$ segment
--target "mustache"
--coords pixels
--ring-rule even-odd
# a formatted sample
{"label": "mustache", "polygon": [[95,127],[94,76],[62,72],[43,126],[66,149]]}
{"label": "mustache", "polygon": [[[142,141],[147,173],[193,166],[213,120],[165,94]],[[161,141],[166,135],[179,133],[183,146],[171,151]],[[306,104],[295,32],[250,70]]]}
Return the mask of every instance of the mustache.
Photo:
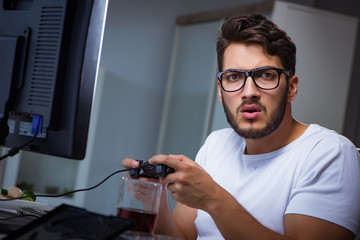
{"label": "mustache", "polygon": [[236,112],[237,113],[239,113],[244,106],[247,105],[257,105],[262,111],[266,112],[266,107],[260,103],[258,99],[253,100],[249,99],[251,100],[245,100],[237,107]]}

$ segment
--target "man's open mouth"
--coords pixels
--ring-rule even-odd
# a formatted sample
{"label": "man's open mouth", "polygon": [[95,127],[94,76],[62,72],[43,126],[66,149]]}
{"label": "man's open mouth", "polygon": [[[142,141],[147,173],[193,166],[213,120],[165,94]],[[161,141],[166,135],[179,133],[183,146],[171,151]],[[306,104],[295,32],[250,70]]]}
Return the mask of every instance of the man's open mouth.
{"label": "man's open mouth", "polygon": [[253,104],[251,105],[245,105],[241,108],[241,112],[242,116],[246,119],[254,119],[258,117],[261,114],[262,110],[260,106]]}

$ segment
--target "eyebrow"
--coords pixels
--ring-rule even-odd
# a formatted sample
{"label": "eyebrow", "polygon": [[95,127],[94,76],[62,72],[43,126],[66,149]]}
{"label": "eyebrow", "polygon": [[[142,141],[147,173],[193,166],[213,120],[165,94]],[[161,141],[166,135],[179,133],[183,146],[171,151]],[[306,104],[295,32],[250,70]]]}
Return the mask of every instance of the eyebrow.
{"label": "eyebrow", "polygon": [[260,69],[269,68],[280,68],[282,67],[270,66],[263,66],[261,67],[249,70],[237,69],[233,69],[233,68],[225,70],[224,69],[224,73],[226,71],[252,71]]}

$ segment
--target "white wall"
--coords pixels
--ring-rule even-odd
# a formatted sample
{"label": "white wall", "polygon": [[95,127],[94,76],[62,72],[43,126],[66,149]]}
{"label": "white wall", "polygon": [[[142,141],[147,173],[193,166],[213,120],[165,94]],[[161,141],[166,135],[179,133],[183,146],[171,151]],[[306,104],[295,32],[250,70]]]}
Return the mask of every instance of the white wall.
{"label": "white wall", "polygon": [[118,141],[113,143],[116,147],[120,158],[127,156],[138,158],[149,158],[155,153],[157,138],[161,117],[172,46],[175,29],[175,18],[180,15],[233,6],[257,1],[247,1],[229,0],[225,1],[207,0],[198,1],[186,0],[175,0],[171,1],[165,0],[152,1],[136,0],[110,0],[108,18],[105,33],[102,60],[102,65],[106,68],[108,82],[117,88],[117,93],[113,98],[114,104],[111,109],[120,113],[116,126],[113,130],[119,134]]}
{"label": "white wall", "polygon": [[[101,64],[106,72],[103,88],[101,107],[101,116],[98,116],[98,125],[96,129],[96,143],[91,151],[91,158],[103,160],[89,168],[90,185],[97,183],[113,171],[121,168],[121,159],[128,157],[143,159],[147,159],[156,153],[156,146],[159,132],[165,92],[175,28],[175,18],[181,15],[212,10],[245,4],[263,2],[259,0],[159,0],[154,1],[142,0],[109,0],[109,8],[104,40]],[[106,213],[112,213],[117,199],[118,190],[117,177],[102,185],[98,190],[91,191],[90,197],[85,199],[84,206],[90,210]],[[290,1],[312,5],[315,1],[309,0]],[[99,201],[91,195],[101,195],[105,201]],[[61,169],[57,170],[61,175]]]}
{"label": "white wall", "polygon": [[[175,20],[177,16],[187,14],[257,2],[262,1],[247,1],[229,0],[225,1],[207,0],[196,1],[188,0],[159,0],[155,1],[133,0],[110,0],[104,40],[101,64],[106,72],[104,87],[104,94],[102,115],[99,120],[104,125],[96,127],[103,130],[103,135],[99,131],[97,136],[102,140],[96,142],[103,146],[96,146],[97,151],[93,151],[93,158],[104,158],[104,167],[110,170],[111,166],[105,165],[106,161],[114,162],[114,158],[118,160],[118,165],[112,164],[114,169],[121,168],[120,162],[124,157],[128,157],[146,160],[155,154],[162,113],[163,105],[175,28]],[[86,199],[86,205],[92,208],[101,208],[107,212],[111,211],[111,206],[117,202],[118,185],[113,179],[107,184],[103,185],[101,190],[96,190],[93,194],[101,194],[113,200],[107,200],[109,206],[101,206],[90,197]],[[95,183],[102,178],[96,170],[102,166],[91,168],[91,182]]]}
{"label": "white wall", "polygon": [[[135,0],[109,0],[109,9],[105,33],[101,65],[106,69],[106,79],[104,84],[105,100],[109,105],[105,104],[102,119],[104,126],[98,126],[98,130],[104,128],[104,133],[99,135],[102,141],[97,141],[103,146],[97,146],[98,150],[94,152],[94,157],[103,158],[105,164],[108,159],[118,159],[118,165],[110,165],[105,168],[120,168],[120,162],[125,156],[140,159],[147,159],[156,153],[156,146],[159,132],[165,92],[175,28],[175,18],[181,15],[252,3],[263,2],[252,0],[228,0],[224,1],[208,0],[159,0],[155,1]],[[101,194],[110,199],[109,205],[114,204],[117,198],[118,186],[114,181],[102,186]],[[91,202],[91,197],[87,205],[93,208],[103,208],[102,211],[109,211],[109,207],[101,206],[96,202]],[[314,0],[293,0],[290,2],[301,3],[310,6],[314,4]],[[101,178],[96,172],[96,168],[92,168],[94,182]]]}

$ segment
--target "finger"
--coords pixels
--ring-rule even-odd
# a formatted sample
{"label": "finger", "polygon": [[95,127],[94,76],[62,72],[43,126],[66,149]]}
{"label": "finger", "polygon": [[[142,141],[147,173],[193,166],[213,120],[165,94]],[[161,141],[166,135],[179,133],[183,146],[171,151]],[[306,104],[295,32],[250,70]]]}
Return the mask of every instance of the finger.
{"label": "finger", "polygon": [[175,183],[170,183],[166,184],[166,189],[171,192],[175,192]]}
{"label": "finger", "polygon": [[177,155],[169,154],[170,157],[173,157],[179,160],[179,161],[183,161],[182,160],[183,155]]}
{"label": "finger", "polygon": [[157,155],[151,158],[150,157],[149,163],[152,164],[163,164],[169,167],[171,167],[175,169],[175,171],[179,169],[181,165],[181,161],[179,161],[179,158],[174,156],[166,155]]}
{"label": "finger", "polygon": [[177,159],[177,160],[182,162],[186,162],[190,160],[192,161],[192,160],[183,155],[179,155],[169,154],[168,156],[172,158]]}
{"label": "finger", "polygon": [[188,164],[193,165],[194,163],[195,162],[191,159],[183,155],[172,155],[170,154],[169,156],[178,160],[186,164]]}
{"label": "finger", "polygon": [[169,174],[163,177],[161,177],[159,178],[159,182],[164,185],[168,185],[174,183],[176,178],[177,177],[173,175],[176,175],[176,170],[175,173]]}
{"label": "finger", "polygon": [[171,196],[175,201],[179,202],[178,197],[179,196],[175,193],[177,192],[171,192]]}
{"label": "finger", "polygon": [[152,182],[159,183],[159,180],[155,178],[144,177],[140,177],[136,179],[149,182]]}
{"label": "finger", "polygon": [[139,166],[139,162],[133,159],[129,158],[126,158],[122,160],[122,165],[123,167],[128,169],[131,168],[135,168]]}
{"label": "finger", "polygon": [[179,195],[177,191],[176,190],[175,184],[170,184],[170,190],[168,187],[168,191],[170,191],[171,196],[175,201],[179,201]]}

